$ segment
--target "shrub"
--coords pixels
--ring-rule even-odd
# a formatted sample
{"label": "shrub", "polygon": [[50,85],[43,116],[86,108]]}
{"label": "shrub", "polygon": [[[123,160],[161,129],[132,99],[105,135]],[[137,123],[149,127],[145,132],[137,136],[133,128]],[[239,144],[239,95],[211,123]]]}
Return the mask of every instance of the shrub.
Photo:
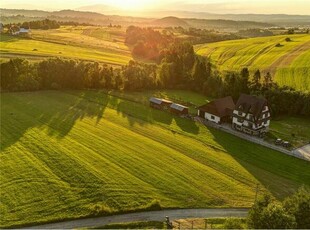
{"label": "shrub", "polygon": [[243,227],[241,219],[235,218],[229,218],[225,220],[224,224],[223,228],[224,226],[224,229],[243,229]]}

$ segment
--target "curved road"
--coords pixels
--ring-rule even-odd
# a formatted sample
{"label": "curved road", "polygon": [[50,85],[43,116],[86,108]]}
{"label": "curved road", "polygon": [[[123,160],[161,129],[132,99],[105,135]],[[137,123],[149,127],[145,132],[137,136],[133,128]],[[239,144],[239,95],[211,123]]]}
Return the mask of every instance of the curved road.
{"label": "curved road", "polygon": [[199,218],[222,217],[244,217],[248,214],[248,209],[170,209],[172,210],[150,211],[133,213],[117,215],[89,218],[73,220],[61,222],[47,224],[34,226],[27,228],[36,229],[67,229],[78,228],[97,227],[109,224],[117,223],[121,223],[141,221],[165,221],[165,216],[169,216],[170,220],[172,221],[176,219],[191,218]]}

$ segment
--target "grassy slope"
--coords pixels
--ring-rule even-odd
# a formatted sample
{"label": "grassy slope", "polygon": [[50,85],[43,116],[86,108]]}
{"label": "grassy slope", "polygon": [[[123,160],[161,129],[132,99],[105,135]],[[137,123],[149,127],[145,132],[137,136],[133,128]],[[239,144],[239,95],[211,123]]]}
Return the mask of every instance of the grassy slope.
{"label": "grassy slope", "polygon": [[310,185],[310,170],[309,163],[247,142],[225,133],[204,127],[191,121],[182,119],[137,103],[110,96],[96,91],[74,91],[62,92],[44,91],[29,93],[6,93],[1,95],[1,163],[0,168],[1,226],[48,221],[86,216],[94,212],[94,205],[99,206],[108,213],[143,208],[156,199],[164,207],[239,207],[250,206],[253,202],[256,183],[260,184],[261,190],[268,190],[275,196],[280,198],[290,193],[302,184]]}
{"label": "grassy slope", "polygon": [[[244,67],[248,67],[252,72],[258,69],[271,72],[275,75],[275,79],[279,84],[291,86],[301,90],[310,90],[310,79],[307,74],[310,68],[309,56],[310,42],[310,35],[282,35],[277,36],[258,38],[254,38],[214,43],[196,46],[195,50],[198,54],[207,56],[211,58],[211,60],[220,71],[228,71],[232,70],[239,71]],[[288,42],[284,41],[286,37],[290,37],[292,41]],[[276,47],[277,42],[281,44],[281,47]]]}
{"label": "grassy slope", "polygon": [[288,140],[290,142],[295,146],[299,147],[306,144],[310,142],[310,122],[309,118],[308,120],[303,118],[293,117],[281,117],[275,120],[272,120],[270,127],[270,133],[277,138],[280,138],[284,140]]}
{"label": "grassy slope", "polygon": [[[32,39],[26,39],[8,36],[6,35],[1,35],[1,54],[2,58],[7,58],[20,56],[30,58],[41,59],[45,57],[57,56],[61,57],[82,59],[102,62],[119,65],[122,64],[127,64],[131,57],[130,51],[124,44],[122,34],[113,35],[113,33],[117,33],[117,31],[105,31],[105,29],[100,29],[96,27],[61,27],[60,29],[43,31],[41,30],[33,30]],[[98,37],[101,32],[102,37]],[[109,35],[102,36],[107,33]]]}

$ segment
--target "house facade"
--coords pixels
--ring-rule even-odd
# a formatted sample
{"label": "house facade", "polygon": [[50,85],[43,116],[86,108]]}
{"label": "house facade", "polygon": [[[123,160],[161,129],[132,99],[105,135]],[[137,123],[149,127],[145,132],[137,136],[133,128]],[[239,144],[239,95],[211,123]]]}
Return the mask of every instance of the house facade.
{"label": "house facade", "polygon": [[233,112],[232,127],[237,130],[244,132],[251,135],[256,135],[260,136],[268,132],[270,123],[270,113],[268,104],[266,99],[244,94],[241,94],[236,104],[235,108]]}
{"label": "house facade", "polygon": [[218,99],[217,99],[199,107],[198,108],[198,116],[205,119],[219,124],[226,121],[226,122],[230,120],[232,115],[233,110],[235,109],[235,105],[231,96],[230,96],[222,98]]}

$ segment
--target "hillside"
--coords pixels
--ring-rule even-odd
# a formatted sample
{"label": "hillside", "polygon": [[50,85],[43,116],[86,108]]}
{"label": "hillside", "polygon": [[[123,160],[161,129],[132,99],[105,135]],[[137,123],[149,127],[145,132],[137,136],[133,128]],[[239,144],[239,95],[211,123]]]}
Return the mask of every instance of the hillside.
{"label": "hillside", "polygon": [[127,64],[131,58],[131,54],[128,47],[124,45],[125,29],[101,27],[83,26],[78,27],[66,26],[59,29],[49,30],[32,30],[32,39],[19,38],[2,34],[1,37],[1,51],[0,49],[1,59],[6,59],[16,57],[21,57],[33,60],[36,60],[48,57],[62,57],[79,59],[103,62],[109,64],[122,65]]}
{"label": "hillside", "polygon": [[[125,16],[117,15],[117,12],[112,11],[106,12],[110,15],[84,11],[68,10],[54,11],[28,10],[0,9],[1,16],[1,20],[4,24],[22,22],[34,20],[41,20],[46,18],[59,21],[73,21],[81,23],[89,23],[95,25],[108,26],[110,23],[125,26],[135,25],[149,27],[147,26],[176,27],[180,26],[183,27],[194,27],[204,29],[214,29],[230,31],[237,31],[241,29],[256,28],[264,28],[276,25],[272,23],[263,21],[259,22],[252,21],[248,21],[249,17],[242,20],[238,19],[235,20],[223,18],[209,19],[204,18],[182,17],[178,17],[172,16],[160,18],[159,14],[152,17],[148,16],[144,17],[130,16]],[[97,5],[98,9],[100,11],[100,5]],[[170,14],[174,16],[174,13]]]}
{"label": "hillside", "polygon": [[[116,97],[97,91],[39,91],[41,92],[1,93],[1,183],[0,187],[1,205],[1,227],[15,225],[44,222],[100,214],[100,215],[126,211],[153,208],[159,205],[164,208],[179,207],[249,207],[253,202],[255,195],[255,188],[258,182],[260,189],[259,193],[266,191],[278,198],[282,198],[303,184],[310,185],[310,170],[309,163],[245,141],[220,131],[205,127],[191,121],[173,116],[168,113],[152,109],[142,103],[132,102],[131,95],[123,94]],[[197,103],[205,101],[203,97],[197,97]]]}
{"label": "hillside", "polygon": [[[209,57],[215,66],[222,72],[234,70],[235,71],[240,71],[243,67],[248,67],[252,73],[258,69],[264,74],[269,71],[273,75],[276,82],[281,85],[287,85],[299,90],[306,91],[310,91],[310,35],[302,35],[286,35],[258,38],[254,38],[228,41],[198,45],[194,48],[198,54]],[[284,41],[287,37],[292,38],[290,42]],[[280,44],[279,47],[275,45]]]}
{"label": "hillside", "polygon": [[171,26],[178,27],[176,26],[186,27],[188,26],[187,22],[179,18],[170,16],[171,17],[166,17],[159,19],[156,20],[150,23],[153,25],[167,27],[167,26]]}

